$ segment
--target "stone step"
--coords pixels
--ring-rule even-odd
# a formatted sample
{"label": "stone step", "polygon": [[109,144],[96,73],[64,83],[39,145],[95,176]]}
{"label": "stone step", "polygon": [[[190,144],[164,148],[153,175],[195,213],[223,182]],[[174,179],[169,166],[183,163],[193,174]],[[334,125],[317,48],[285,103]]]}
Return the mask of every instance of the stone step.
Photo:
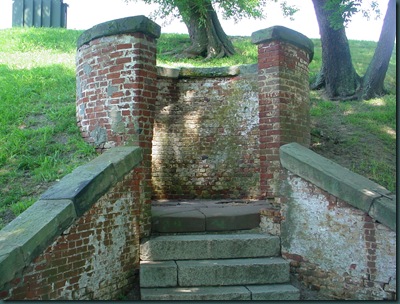
{"label": "stone step", "polygon": [[146,300],[148,301],[157,300],[231,300],[229,301],[238,300],[300,300],[300,293],[298,289],[288,284],[272,284],[270,285],[259,285],[237,286],[200,287],[187,287],[165,288],[141,288],[141,300]]}
{"label": "stone step", "polygon": [[289,262],[279,257],[271,257],[267,258],[226,259],[212,260],[154,261],[142,261],[140,264],[140,287],[171,287],[178,286],[182,287],[211,286],[248,285],[258,285],[282,283],[289,282]]}
{"label": "stone step", "polygon": [[140,257],[142,261],[151,260],[159,261],[166,260],[174,260],[221,259],[263,257],[279,256],[280,252],[280,241],[279,237],[253,233],[241,234],[217,234],[156,236],[142,242],[140,249]]}
{"label": "stone step", "polygon": [[221,202],[222,201],[194,201],[165,203],[152,205],[152,233],[176,233],[199,232],[208,232],[229,231],[246,230],[259,227],[260,219],[260,209],[270,208],[270,205],[264,201],[256,201],[249,203]]}

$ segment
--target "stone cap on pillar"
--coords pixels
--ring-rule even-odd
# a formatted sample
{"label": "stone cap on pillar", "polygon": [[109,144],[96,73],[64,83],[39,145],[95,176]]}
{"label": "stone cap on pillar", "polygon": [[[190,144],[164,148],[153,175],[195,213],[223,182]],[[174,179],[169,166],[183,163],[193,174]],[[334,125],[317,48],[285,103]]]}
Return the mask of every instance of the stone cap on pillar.
{"label": "stone cap on pillar", "polygon": [[161,27],[157,24],[146,17],[142,15],[129,17],[113,20],[98,24],[89,29],[82,33],[77,42],[77,48],[79,49],[82,45],[86,44],[95,39],[103,37],[121,34],[133,33],[140,32],[145,34],[154,38],[159,38],[161,33]]}
{"label": "stone cap on pillar", "polygon": [[274,40],[278,40],[287,42],[297,46],[298,47],[305,50],[309,53],[310,62],[312,61],[314,53],[314,44],[309,38],[302,34],[298,32],[288,28],[281,26],[274,26],[269,28],[263,29],[252,33],[251,37],[252,43],[257,44],[266,43]]}

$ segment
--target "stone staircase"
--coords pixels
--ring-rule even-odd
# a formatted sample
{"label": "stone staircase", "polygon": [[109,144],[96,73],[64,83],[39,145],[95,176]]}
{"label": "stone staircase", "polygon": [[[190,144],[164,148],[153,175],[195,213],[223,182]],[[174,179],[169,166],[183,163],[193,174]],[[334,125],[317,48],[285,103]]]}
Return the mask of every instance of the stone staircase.
{"label": "stone staircase", "polygon": [[216,203],[204,202],[200,204],[197,200],[195,204],[188,204],[153,206],[153,225],[154,229],[150,238],[143,240],[140,250],[140,278],[141,300],[298,300],[300,296],[299,290],[289,284],[289,262],[280,257],[280,241],[279,237],[259,232],[259,210],[267,206],[260,202],[254,202],[250,205],[228,203],[221,206]]}

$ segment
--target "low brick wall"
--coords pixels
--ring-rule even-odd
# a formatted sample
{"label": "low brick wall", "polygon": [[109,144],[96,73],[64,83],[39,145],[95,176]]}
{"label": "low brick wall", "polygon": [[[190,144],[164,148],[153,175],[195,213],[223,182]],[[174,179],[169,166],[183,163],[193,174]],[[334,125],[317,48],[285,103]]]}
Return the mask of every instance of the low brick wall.
{"label": "low brick wall", "polygon": [[106,300],[115,299],[133,288],[138,278],[137,270],[139,266],[139,244],[141,235],[148,235],[149,218],[145,218],[143,214],[149,215],[143,201],[143,191],[136,171],[142,160],[142,152],[140,148],[132,147],[118,147],[110,150],[89,163],[78,168],[44,193],[40,199],[8,225],[0,231],[0,300],[70,300],[97,299]]}
{"label": "low brick wall", "polygon": [[[280,147],[281,165],[285,168],[280,186],[282,205],[279,217],[283,256],[291,261],[291,272],[308,287],[319,291],[335,299],[382,300],[394,300],[396,296],[396,197],[383,187],[338,165],[295,143]],[[266,231],[273,229],[271,214],[262,215],[262,225]]]}
{"label": "low brick wall", "polygon": [[157,199],[172,198],[257,198],[259,194],[259,127],[257,65],[232,68],[181,68],[175,78],[163,76],[159,78],[153,144],[153,166],[152,170],[153,184],[153,197]]}

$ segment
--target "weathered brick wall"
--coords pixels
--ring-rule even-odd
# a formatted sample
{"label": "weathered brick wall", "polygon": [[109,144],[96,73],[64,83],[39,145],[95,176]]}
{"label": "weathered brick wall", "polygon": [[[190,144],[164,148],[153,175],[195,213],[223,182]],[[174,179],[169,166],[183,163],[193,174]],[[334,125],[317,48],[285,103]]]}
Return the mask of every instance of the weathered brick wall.
{"label": "weathered brick wall", "polygon": [[141,203],[143,192],[136,169],[142,158],[140,148],[125,147],[112,149],[89,163],[78,168],[47,191],[40,200],[0,231],[0,300],[114,300],[132,290],[138,285],[139,251],[139,244],[145,228],[150,222],[150,218],[145,219],[141,213],[144,207]]}
{"label": "weathered brick wall", "polygon": [[375,221],[367,214],[332,195],[297,177],[291,176],[289,180],[293,198],[290,203],[284,206],[283,213],[291,228],[290,232],[291,236],[284,237],[282,244],[282,255],[291,261],[291,272],[308,287],[337,299],[378,300],[394,300],[396,292],[396,232]]}
{"label": "weathered brick wall", "polygon": [[267,232],[274,229],[273,223],[276,218],[280,224],[281,249],[283,257],[290,260],[292,273],[309,288],[317,290],[335,299],[382,300],[394,300],[396,296],[396,197],[383,187],[332,162],[297,144],[292,143],[281,147],[281,161],[284,168],[282,174],[285,178],[281,182],[280,193],[284,198],[279,214],[262,214],[262,225]]}
{"label": "weathered brick wall", "polygon": [[138,194],[132,189],[133,185],[134,175],[131,173],[108,193],[101,198],[97,203],[58,238],[11,282],[7,286],[0,295],[0,299],[19,300],[68,300],[115,299],[131,290],[138,275],[135,271],[139,266],[139,206],[132,205],[132,202],[138,199]]}
{"label": "weathered brick wall", "polygon": [[[114,21],[105,26],[92,30],[78,42],[77,67],[77,108],[78,124],[86,140],[101,150],[117,145],[136,144],[144,149],[143,178],[149,191],[153,190],[153,198],[277,198],[275,182],[279,174],[278,150],[280,145],[293,141],[308,145],[310,140],[309,117],[308,64],[312,57],[313,47],[312,42],[304,36],[287,28],[277,27],[254,33],[253,42],[259,44],[258,73],[221,73],[224,69],[216,69],[216,73],[210,75],[202,69],[198,71],[187,71],[174,77],[157,77],[155,61],[155,40],[159,35],[151,21],[143,17],[147,25],[138,32],[134,31],[135,25],[130,22],[131,18],[121,19],[128,24],[121,27],[121,20]],[[125,30],[118,33],[116,28]]]}
{"label": "weathered brick wall", "polygon": [[258,198],[259,185],[258,112],[257,77],[255,73],[247,74],[243,73],[238,76],[213,77],[211,69],[209,77],[183,78],[176,79],[164,78],[159,79],[159,92],[156,107],[156,113],[153,146],[153,198]]}

